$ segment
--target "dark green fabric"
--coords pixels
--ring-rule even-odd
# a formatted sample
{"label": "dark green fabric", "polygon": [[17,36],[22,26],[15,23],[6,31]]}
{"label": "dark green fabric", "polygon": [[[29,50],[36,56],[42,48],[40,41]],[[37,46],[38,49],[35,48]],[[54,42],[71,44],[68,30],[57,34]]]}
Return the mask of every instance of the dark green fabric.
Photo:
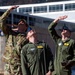
{"label": "dark green fabric", "polygon": [[24,46],[21,51],[22,51],[21,54],[21,59],[22,69],[23,75],[45,75],[45,70],[46,72],[47,73],[50,69],[52,72],[53,68],[53,56],[51,51],[48,45],[42,42],[39,42],[35,44],[31,43],[29,43]]}
{"label": "dark green fabric", "polygon": [[49,32],[52,38],[55,42],[56,46],[55,54],[54,67],[55,71],[55,75],[71,75],[71,68],[74,64],[75,66],[75,41],[73,39],[67,38],[69,39],[64,42],[62,40],[60,36],[59,37],[55,29],[55,28],[57,24],[57,23],[52,22],[49,26],[48,29]]}

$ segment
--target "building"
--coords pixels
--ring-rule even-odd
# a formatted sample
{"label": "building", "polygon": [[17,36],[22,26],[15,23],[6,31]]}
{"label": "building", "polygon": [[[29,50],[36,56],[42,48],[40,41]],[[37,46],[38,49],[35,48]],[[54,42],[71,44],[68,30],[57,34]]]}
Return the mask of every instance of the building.
{"label": "building", "polygon": [[[53,2],[43,3],[33,4],[19,5],[19,8],[18,8],[13,11],[25,14],[33,15],[38,16],[49,18],[55,19],[57,17],[61,15],[67,15],[70,17],[64,21],[75,22],[75,20],[72,18],[75,18],[74,14],[75,10],[75,1],[73,0],[74,1],[70,0],[72,1],[67,1]],[[11,6],[4,6],[0,7],[0,9],[5,10],[9,8]]]}
{"label": "building", "polygon": [[[9,24],[11,22],[9,20],[10,20],[11,20],[12,24],[17,24],[18,20],[21,18],[25,18],[26,19],[28,24],[32,26],[34,28],[38,28],[39,27],[40,31],[43,27],[46,31],[47,29],[47,28],[50,23],[51,22],[53,22],[51,21],[59,16],[64,15],[68,15],[68,18],[63,21],[65,22],[60,22],[58,26],[55,28],[57,29],[61,28],[61,24],[65,24],[64,23],[68,25],[68,27],[72,29],[73,30],[75,30],[75,24],[74,26],[75,20],[75,14],[74,16],[75,12],[75,1],[61,1],[59,2],[51,2],[45,3],[33,4],[19,5],[19,7],[13,11],[9,17],[10,17],[13,17],[10,19],[10,18],[8,19],[8,20]],[[5,10],[11,7],[9,6],[3,6],[1,7],[0,8],[0,9]],[[52,44],[50,45],[52,48],[53,49],[54,48]],[[48,41],[48,45],[50,42],[52,41]],[[44,31],[42,32],[39,33],[42,33],[42,35]],[[45,33],[44,34],[49,34],[47,33],[49,32]],[[46,40],[47,43],[47,39],[43,39],[45,40]],[[23,16],[18,16],[21,15]],[[37,31],[39,32],[39,30]],[[40,38],[42,39],[44,38]]]}
{"label": "building", "polygon": [[[60,2],[52,2],[48,3],[50,2],[46,3],[34,4],[20,5],[19,4],[19,8],[15,9],[9,16],[6,22],[7,22],[8,25],[12,25],[12,29],[16,24],[17,26],[18,21],[21,19],[26,19],[27,23],[33,28],[36,30],[39,36],[39,39],[48,43],[52,50],[53,54],[54,54],[55,49],[55,45],[48,32],[47,28],[49,24],[53,21],[53,19],[57,18],[59,16],[64,15],[68,15],[68,18],[63,21],[60,21],[58,26],[56,28],[57,30],[61,28],[61,23],[63,27],[64,23],[68,25],[68,27],[72,29],[73,30],[75,30],[75,14],[74,16],[75,12],[75,1],[62,1]],[[2,15],[5,10],[11,7],[9,6],[2,6],[1,8],[0,6],[1,12],[0,10],[0,15]],[[74,38],[75,33],[73,33],[71,37],[71,38],[75,39],[75,36]],[[59,31],[56,32],[60,33]]]}

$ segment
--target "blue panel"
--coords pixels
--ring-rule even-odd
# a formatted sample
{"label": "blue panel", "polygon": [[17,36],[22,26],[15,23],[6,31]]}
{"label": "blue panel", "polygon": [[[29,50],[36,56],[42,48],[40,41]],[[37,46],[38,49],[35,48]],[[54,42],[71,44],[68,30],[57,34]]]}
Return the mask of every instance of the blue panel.
{"label": "blue panel", "polygon": [[71,69],[72,72],[71,75],[75,75],[75,67],[74,65]]}

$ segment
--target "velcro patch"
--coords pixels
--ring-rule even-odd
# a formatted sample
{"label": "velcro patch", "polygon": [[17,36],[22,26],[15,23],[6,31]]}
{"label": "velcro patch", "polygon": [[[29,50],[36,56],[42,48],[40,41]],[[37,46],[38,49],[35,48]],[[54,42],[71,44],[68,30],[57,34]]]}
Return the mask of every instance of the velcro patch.
{"label": "velcro patch", "polygon": [[43,48],[43,46],[37,46],[37,48]]}
{"label": "velcro patch", "polygon": [[69,43],[64,43],[64,46],[69,46]]}

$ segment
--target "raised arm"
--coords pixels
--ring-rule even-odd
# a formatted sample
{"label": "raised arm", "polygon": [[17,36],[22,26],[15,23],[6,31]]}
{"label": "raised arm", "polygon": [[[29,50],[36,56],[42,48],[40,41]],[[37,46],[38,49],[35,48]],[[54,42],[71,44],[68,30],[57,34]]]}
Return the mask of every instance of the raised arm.
{"label": "raised arm", "polygon": [[6,23],[5,22],[8,16],[12,10],[17,8],[18,7],[20,6],[13,6],[11,7],[5,12],[4,13],[0,18],[0,29],[3,30],[4,33],[7,31],[5,30],[6,28]]}
{"label": "raised arm", "polygon": [[9,8],[0,18],[0,20],[4,21],[8,16],[12,10],[16,9],[16,8],[20,6],[13,6]]}
{"label": "raised arm", "polygon": [[56,42],[58,41],[56,40],[60,37],[57,33],[55,29],[56,25],[57,25],[58,21],[66,19],[68,16],[66,15],[62,16],[60,16],[53,21],[48,27],[48,30],[50,34],[55,41]]}

